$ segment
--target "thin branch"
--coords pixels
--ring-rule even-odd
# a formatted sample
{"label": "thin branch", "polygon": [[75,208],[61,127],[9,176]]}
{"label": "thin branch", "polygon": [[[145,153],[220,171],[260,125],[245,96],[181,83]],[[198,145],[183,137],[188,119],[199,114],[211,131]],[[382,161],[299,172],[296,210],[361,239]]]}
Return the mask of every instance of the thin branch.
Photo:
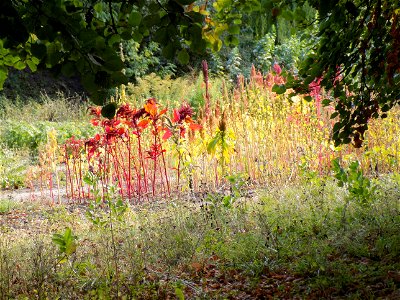
{"label": "thin branch", "polygon": [[109,0],[108,3],[110,16],[111,18],[112,26],[114,33],[118,34],[118,30],[116,25],[115,20],[113,15],[112,2],[113,1]]}

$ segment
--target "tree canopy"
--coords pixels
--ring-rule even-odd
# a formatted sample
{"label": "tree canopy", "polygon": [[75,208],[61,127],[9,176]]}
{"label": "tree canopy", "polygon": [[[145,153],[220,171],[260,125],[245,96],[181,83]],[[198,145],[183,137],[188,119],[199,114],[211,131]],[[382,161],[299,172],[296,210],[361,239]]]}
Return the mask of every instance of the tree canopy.
{"label": "tree canopy", "polygon": [[[255,35],[261,35],[279,24],[278,20],[284,20],[296,29],[318,24],[318,28],[313,49],[296,75],[287,71],[288,81],[286,85],[274,88],[279,93],[291,88],[297,93],[308,93],[311,83],[323,87],[329,96],[323,100],[323,105],[334,105],[335,111],[331,117],[338,119],[332,134],[336,144],[353,142],[360,147],[370,118],[385,117],[387,111],[400,102],[400,1],[378,0],[357,0],[353,1],[335,0],[227,0],[204,1],[184,0],[3,0],[0,4],[0,89],[7,77],[9,68],[22,69],[29,67],[32,72],[43,67],[52,69],[67,76],[79,75],[94,104],[104,105],[103,114],[113,116],[115,107],[106,105],[112,88],[127,82],[123,59],[119,53],[122,40],[133,40],[140,43],[150,40],[158,42],[161,46],[163,55],[168,59],[176,58],[183,64],[188,63],[191,53],[205,53],[208,48],[218,52],[223,44],[234,45],[239,43],[238,36],[244,21],[258,26]],[[316,9],[315,20],[310,22],[310,8]],[[278,29],[275,43],[279,43]],[[311,38],[307,34],[302,38]]]}
{"label": "tree canopy", "polygon": [[205,52],[206,42],[202,35],[204,15],[201,9],[193,5],[193,0],[147,1],[93,0],[5,0],[0,3],[0,86],[1,88],[7,76],[9,68],[23,69],[29,67],[33,73],[39,67],[51,68],[67,76],[80,75],[84,88],[91,94],[91,99],[95,104],[102,105],[106,104],[110,89],[129,81],[123,71],[124,65],[119,49],[123,40],[134,40],[138,42],[148,39],[156,41],[163,46],[163,55],[167,58],[177,57],[183,64],[189,61],[188,51]]}
{"label": "tree canopy", "polygon": [[318,42],[314,47],[314,52],[308,57],[299,73],[299,78],[293,77],[289,85],[298,91],[316,80],[331,96],[322,101],[324,105],[335,105],[335,110],[331,118],[339,117],[333,129],[333,138],[337,144],[353,142],[356,147],[361,147],[365,132],[368,128],[368,122],[371,118],[386,117],[386,113],[394,106],[400,104],[400,1],[369,0],[343,1],[332,0],[328,1],[308,1],[319,11],[319,23]]}

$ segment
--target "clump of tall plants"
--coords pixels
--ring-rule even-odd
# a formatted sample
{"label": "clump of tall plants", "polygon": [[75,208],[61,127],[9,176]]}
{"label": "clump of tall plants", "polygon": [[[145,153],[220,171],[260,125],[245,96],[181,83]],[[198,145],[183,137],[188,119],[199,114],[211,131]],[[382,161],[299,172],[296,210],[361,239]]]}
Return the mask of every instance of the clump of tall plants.
{"label": "clump of tall plants", "polygon": [[202,127],[193,120],[193,111],[188,104],[184,104],[178,109],[174,109],[171,117],[167,116],[167,109],[160,107],[155,98],[149,98],[142,108],[134,108],[129,104],[125,104],[119,107],[115,117],[111,119],[102,118],[100,107],[93,107],[89,110],[92,117],[91,123],[95,126],[101,128],[100,133],[86,140],[78,140],[72,137],[64,146],[66,170],[67,197],[71,199],[83,199],[92,197],[88,182],[95,183],[104,193],[109,185],[116,185],[122,198],[129,199],[139,202],[149,196],[164,195],[170,195],[173,184],[179,187],[184,156],[184,146],[188,141],[188,132],[198,130]]}
{"label": "clump of tall plants", "polygon": [[322,100],[332,97],[321,89],[319,79],[310,83],[310,94],[291,96],[291,91],[281,94],[280,88],[285,82],[281,66],[275,63],[267,74],[263,73],[253,66],[249,78],[238,76],[236,83],[231,85],[220,79],[213,79],[208,72],[208,64],[204,61],[202,65],[202,73],[197,81],[195,93],[178,107],[169,112],[165,107],[166,103],[174,103],[175,99],[160,102],[151,97],[143,105],[123,104],[117,109],[116,117],[111,119],[103,118],[99,107],[90,108],[91,125],[98,133],[87,139],[70,138],[63,147],[66,173],[66,190],[68,199],[87,199],[93,197],[87,182],[94,178],[103,191],[110,184],[116,185],[122,197],[140,202],[151,197],[168,195],[172,192],[185,190],[196,193],[226,185],[226,177],[242,174],[253,184],[264,184],[279,183],[296,180],[304,174],[330,175],[332,160],[339,156],[344,168],[353,161],[357,161],[366,176],[398,170],[400,155],[400,142],[397,138],[399,111],[394,109],[385,119],[371,121],[365,136],[364,149],[356,149],[351,145],[335,147],[331,140],[335,120],[331,118],[333,107]]}

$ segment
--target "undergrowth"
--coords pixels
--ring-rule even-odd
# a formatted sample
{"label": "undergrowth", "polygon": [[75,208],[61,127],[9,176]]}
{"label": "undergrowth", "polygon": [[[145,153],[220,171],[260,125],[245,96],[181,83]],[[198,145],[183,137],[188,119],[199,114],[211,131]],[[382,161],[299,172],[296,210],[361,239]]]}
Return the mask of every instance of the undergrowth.
{"label": "undergrowth", "polygon": [[313,299],[336,298],[362,299],[379,298],[395,299],[399,292],[400,230],[399,175],[391,175],[375,180],[376,189],[366,205],[350,200],[344,221],[342,217],[348,197],[345,187],[338,187],[336,181],[322,178],[288,186],[258,190],[252,196],[236,198],[231,206],[224,205],[224,197],[216,193],[203,195],[195,199],[175,199],[133,206],[122,205],[117,196],[109,199],[105,205],[87,207],[77,205],[49,207],[33,204],[8,209],[0,218],[0,299],[19,298],[108,299],[112,298],[131,299],[156,299],[172,297],[195,299],[240,299],[244,297],[257,298],[309,298]]}
{"label": "undergrowth", "polygon": [[0,119],[2,123],[0,130],[0,189],[16,189],[26,186],[27,170],[32,166],[38,163],[40,153],[48,141],[48,133],[55,131],[56,138],[58,143],[62,143],[73,136],[80,138],[90,137],[97,130],[88,124],[87,106],[78,96],[74,97],[67,97],[60,93],[55,97],[51,98],[45,94],[39,95],[37,99],[33,100],[22,99],[18,98],[14,99],[0,98]]}

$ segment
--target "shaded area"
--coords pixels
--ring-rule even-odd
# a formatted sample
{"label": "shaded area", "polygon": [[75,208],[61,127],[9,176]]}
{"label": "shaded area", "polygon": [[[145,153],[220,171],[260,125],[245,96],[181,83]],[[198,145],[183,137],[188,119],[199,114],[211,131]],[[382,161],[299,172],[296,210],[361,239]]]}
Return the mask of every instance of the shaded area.
{"label": "shaded area", "polygon": [[3,96],[9,99],[14,99],[19,98],[23,101],[26,101],[30,99],[35,99],[39,100],[38,98],[41,93],[46,94],[51,98],[55,98],[62,92],[66,97],[78,95],[84,95],[84,90],[80,82],[80,79],[75,77],[69,78],[61,75],[57,76],[52,72],[48,70],[41,70],[33,73],[27,69],[19,71],[19,70],[10,69],[8,77],[4,85],[4,89],[0,92],[0,96]]}

